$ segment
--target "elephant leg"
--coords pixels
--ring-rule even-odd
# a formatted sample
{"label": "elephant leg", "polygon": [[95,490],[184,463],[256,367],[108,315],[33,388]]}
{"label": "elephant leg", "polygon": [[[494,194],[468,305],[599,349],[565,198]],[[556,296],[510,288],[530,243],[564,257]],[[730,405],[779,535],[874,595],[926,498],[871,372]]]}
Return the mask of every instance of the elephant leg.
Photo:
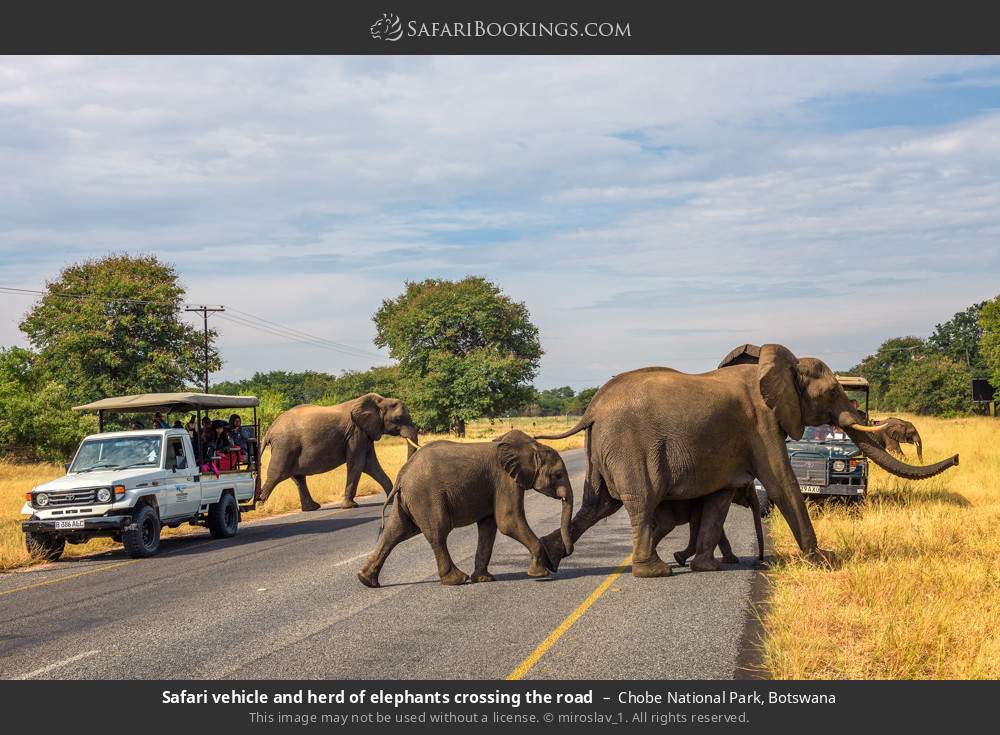
{"label": "elephant leg", "polygon": [[497,525],[494,515],[478,521],[478,543],[475,561],[475,568],[471,578],[471,582],[491,582],[496,580],[488,570],[497,531]]}
{"label": "elephant leg", "polygon": [[364,457],[350,456],[347,461],[347,477],[345,489],[344,498],[341,504],[341,508],[355,508],[359,505],[354,501],[361,475],[366,465]]}
{"label": "elephant leg", "polygon": [[714,555],[715,548],[720,544],[725,519],[734,494],[734,490],[730,489],[715,492],[705,497],[702,502],[701,519],[697,542],[697,551],[691,562],[691,571],[717,571],[721,567]]}
{"label": "elephant leg", "polygon": [[670,576],[671,572],[670,566],[660,558],[656,551],[655,542],[659,541],[662,537],[657,538],[658,527],[654,519],[654,514],[647,509],[628,503],[625,508],[629,513],[632,530],[633,540],[632,573],[634,577],[645,578]]}
{"label": "elephant leg", "polygon": [[292,477],[297,486],[300,499],[300,504],[302,511],[317,511],[321,506],[312,497],[308,489],[306,482],[306,477],[303,475],[296,475]]}
{"label": "elephant leg", "polygon": [[[700,500],[686,501],[679,501],[669,501],[675,504],[684,503],[688,503],[690,510],[688,521],[689,532],[688,537],[688,544],[684,549],[674,553],[675,560],[679,566],[685,566],[688,559],[696,552],[696,542],[701,520],[702,505]],[[666,503],[661,503],[658,509],[664,507]],[[677,525],[681,525],[678,521]]]}
{"label": "elephant leg", "polygon": [[530,528],[522,512],[504,522],[504,526],[500,529],[502,533],[520,542],[530,552],[531,560],[527,574],[532,577],[545,577],[549,575],[549,559],[540,541]]}
{"label": "elephant leg", "polygon": [[[592,469],[585,480],[582,505],[573,518],[570,525],[570,537],[574,543],[591,527],[599,521],[617,512],[622,506],[622,502],[609,494],[606,482],[599,472]],[[557,569],[560,562],[567,554],[558,528],[540,539],[553,571]]]}
{"label": "elephant leg", "polygon": [[437,563],[439,576],[442,584],[447,585],[461,585],[468,581],[469,577],[454,564],[449,552],[446,541],[450,529],[440,524],[424,532],[434,552]]}
{"label": "elephant leg", "polygon": [[381,569],[392,550],[400,543],[418,534],[420,530],[406,513],[400,509],[398,499],[391,512],[384,529],[375,547],[362,568],[357,574],[359,580],[368,587],[376,588],[380,586],[378,579]]}
{"label": "elephant leg", "polygon": [[885,447],[886,451],[899,456],[904,456],[899,443],[893,436],[885,436]]}
{"label": "elephant leg", "polygon": [[256,498],[257,501],[262,503],[266,502],[276,486],[283,480],[288,478],[282,476],[276,472],[272,473],[269,473],[267,478],[262,485]]}
{"label": "elephant leg", "polygon": [[378,482],[387,496],[392,491],[392,482],[384,471],[380,464],[376,455],[374,447],[369,450],[367,456],[364,471],[377,482]]}
{"label": "elephant leg", "polygon": [[718,546],[722,555],[722,561],[727,564],[739,564],[739,559],[734,553],[730,543],[726,535],[724,528],[722,528]]}

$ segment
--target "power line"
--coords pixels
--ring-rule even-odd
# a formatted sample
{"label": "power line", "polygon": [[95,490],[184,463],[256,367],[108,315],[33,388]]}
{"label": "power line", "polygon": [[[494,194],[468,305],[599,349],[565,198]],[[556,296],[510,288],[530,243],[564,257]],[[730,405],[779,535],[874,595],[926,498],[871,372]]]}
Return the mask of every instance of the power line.
{"label": "power line", "polygon": [[306,345],[331,351],[348,357],[369,359],[373,357],[385,361],[385,357],[380,355],[376,356],[359,351],[354,351],[331,345],[321,341],[303,337],[261,324],[258,324],[240,317],[228,316],[219,316],[219,318],[232,323]]}
{"label": "power line", "polygon": [[238,309],[231,307],[229,311],[234,312],[286,331],[290,333],[297,334],[307,339],[327,344],[335,348],[341,348],[356,353],[360,356],[366,356],[380,358],[384,359],[384,356],[377,353],[371,352],[342,343],[336,342],[307,332],[283,325]]}

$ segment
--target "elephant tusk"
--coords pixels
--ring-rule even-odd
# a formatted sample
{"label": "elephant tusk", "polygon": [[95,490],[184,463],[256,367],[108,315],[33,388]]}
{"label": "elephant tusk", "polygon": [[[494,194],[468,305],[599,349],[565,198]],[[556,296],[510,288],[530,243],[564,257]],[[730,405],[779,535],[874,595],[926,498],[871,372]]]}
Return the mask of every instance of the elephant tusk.
{"label": "elephant tusk", "polygon": [[404,437],[407,443],[415,449],[418,450],[422,447],[416,443],[408,437]]}
{"label": "elephant tusk", "polygon": [[857,423],[847,427],[842,427],[865,433],[878,433],[884,430],[880,427],[868,426],[858,423]]}

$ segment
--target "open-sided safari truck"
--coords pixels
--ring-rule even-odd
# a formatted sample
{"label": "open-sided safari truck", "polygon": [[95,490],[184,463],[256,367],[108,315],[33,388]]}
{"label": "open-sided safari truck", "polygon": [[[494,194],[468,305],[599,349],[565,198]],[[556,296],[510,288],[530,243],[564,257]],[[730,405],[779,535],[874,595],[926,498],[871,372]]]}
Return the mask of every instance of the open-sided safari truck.
{"label": "open-sided safari truck", "polygon": [[[73,408],[98,413],[100,432],[83,439],[64,476],[37,486],[27,493],[22,513],[31,517],[22,524],[28,551],[51,561],[60,558],[66,542],[83,543],[96,536],[108,536],[122,543],[130,557],[149,557],[159,552],[161,526],[177,527],[184,523],[206,526],[214,538],[230,538],[237,533],[241,510],[252,509],[259,480],[259,429],[256,412],[258,398],[250,396],[230,396],[195,393],[157,393],[109,398]],[[202,414],[234,408],[253,408],[253,425],[247,426],[246,451],[234,450],[202,457],[202,448],[183,427],[104,431],[107,413],[195,413],[200,428]]]}

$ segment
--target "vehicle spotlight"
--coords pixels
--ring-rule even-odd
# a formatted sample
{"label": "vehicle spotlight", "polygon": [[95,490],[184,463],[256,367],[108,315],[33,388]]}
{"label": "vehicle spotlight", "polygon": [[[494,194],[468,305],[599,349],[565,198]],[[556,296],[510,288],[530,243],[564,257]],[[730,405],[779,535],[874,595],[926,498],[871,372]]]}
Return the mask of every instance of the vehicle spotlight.
{"label": "vehicle spotlight", "polygon": [[35,504],[40,507],[47,506],[49,502],[49,498],[48,494],[43,492],[36,494],[35,499]]}
{"label": "vehicle spotlight", "polygon": [[102,503],[106,503],[111,500],[112,494],[110,488],[100,488],[97,492],[96,496],[98,501]]}

